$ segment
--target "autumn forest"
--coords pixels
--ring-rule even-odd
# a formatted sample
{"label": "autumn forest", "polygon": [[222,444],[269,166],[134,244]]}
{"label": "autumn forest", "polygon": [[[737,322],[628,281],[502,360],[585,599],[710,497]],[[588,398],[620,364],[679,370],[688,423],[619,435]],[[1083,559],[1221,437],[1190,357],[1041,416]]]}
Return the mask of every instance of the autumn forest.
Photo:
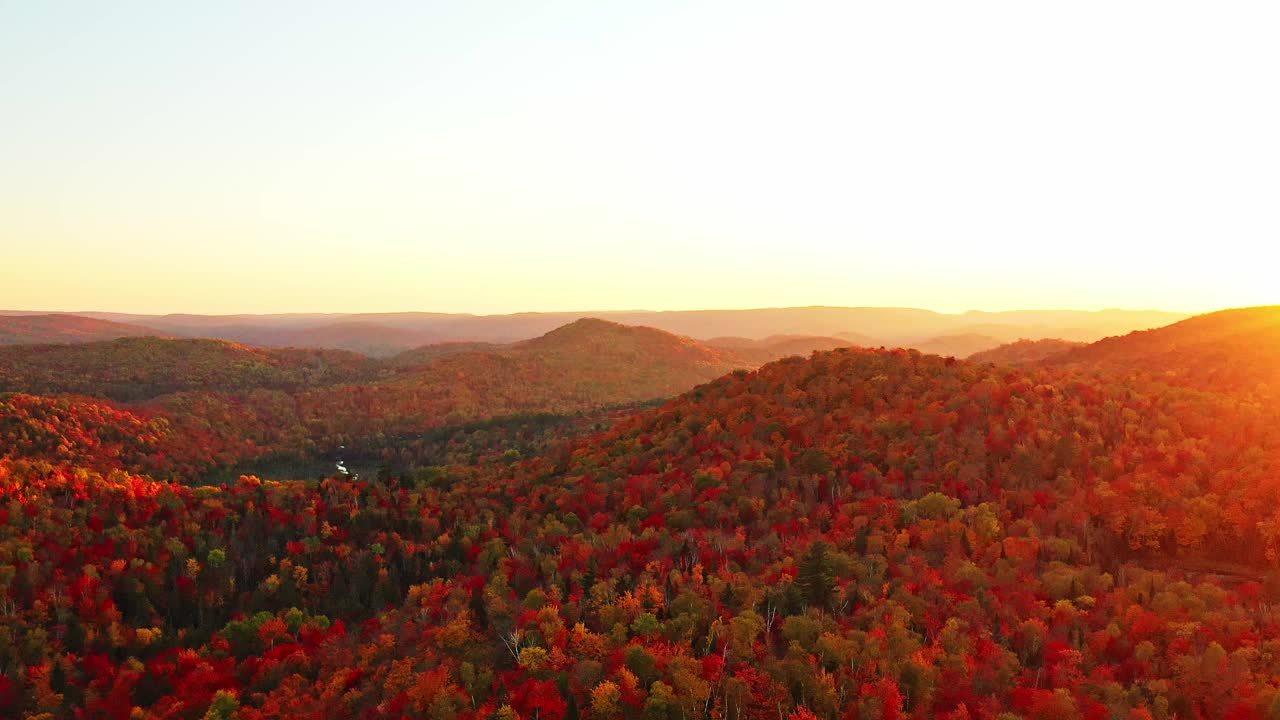
{"label": "autumn forest", "polygon": [[284,718],[871,720],[1280,719],[1280,307],[1222,311],[1097,341],[1021,340],[965,358],[819,336],[703,341],[648,328],[585,318],[524,341],[446,342],[376,357],[347,350],[271,347],[114,328],[115,340],[80,336],[92,322],[65,317],[75,336],[0,347],[0,717],[249,720]]}
{"label": "autumn forest", "polygon": [[411,0],[0,2],[0,720],[1280,720],[1280,172],[1280,2],[851,2]]}

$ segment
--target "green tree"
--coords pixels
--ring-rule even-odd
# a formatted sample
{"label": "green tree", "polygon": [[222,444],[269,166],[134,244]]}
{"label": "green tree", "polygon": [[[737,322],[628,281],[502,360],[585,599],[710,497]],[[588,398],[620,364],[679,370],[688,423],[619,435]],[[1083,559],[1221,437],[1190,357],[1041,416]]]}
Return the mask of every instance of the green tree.
{"label": "green tree", "polygon": [[835,579],[831,560],[828,555],[829,547],[826,543],[819,541],[812,544],[799,563],[797,582],[811,606],[828,609],[835,590]]}

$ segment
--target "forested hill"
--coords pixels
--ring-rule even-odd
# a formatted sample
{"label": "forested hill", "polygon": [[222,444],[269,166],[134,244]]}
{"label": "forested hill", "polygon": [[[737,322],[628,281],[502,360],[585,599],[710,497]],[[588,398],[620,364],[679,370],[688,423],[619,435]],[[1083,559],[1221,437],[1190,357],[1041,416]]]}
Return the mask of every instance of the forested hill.
{"label": "forested hill", "polygon": [[[415,464],[420,453],[412,450],[421,434],[490,419],[536,416],[567,416],[669,397],[756,361],[660,331],[583,319],[535,340],[508,346],[469,347],[380,361],[346,351],[253,347],[217,340],[135,338],[79,345],[43,345],[0,348],[0,392],[18,392],[4,402],[0,423],[10,439],[0,456],[58,458],[78,456],[95,468],[118,466],[168,477],[195,478],[216,467],[243,467],[260,457],[293,457],[312,463],[341,449],[375,463]],[[152,430],[137,435],[140,423]]]}
{"label": "forested hill", "polygon": [[1280,390],[1280,305],[1222,311],[1198,316],[1165,327],[1111,338],[1046,359],[1048,364],[1111,369],[1140,373],[1177,385],[1240,394],[1255,394],[1272,400]]}
{"label": "forested hill", "polygon": [[37,394],[75,393],[127,401],[143,400],[180,391],[242,392],[262,388],[296,390],[370,378],[376,374],[376,363],[365,356],[343,351],[311,349],[264,349],[221,340],[138,337],[91,343],[0,347],[0,391],[18,391]]}
{"label": "forested hill", "polygon": [[[533,458],[446,465],[379,481],[276,482],[249,477],[221,488],[195,488],[76,466],[74,458],[0,460],[0,577],[7,581],[0,623],[0,712],[146,718],[659,718],[834,719],[1268,718],[1280,708],[1280,654],[1268,650],[1279,629],[1280,427],[1275,407],[1234,392],[1172,386],[1157,376],[1080,365],[1011,368],[898,351],[839,349],[732,373]],[[1183,349],[1185,368],[1203,365]]]}
{"label": "forested hill", "polygon": [[22,315],[0,315],[0,345],[21,344],[90,342],[120,338],[165,334],[151,328],[130,324],[65,314],[26,314]]}
{"label": "forested hill", "polygon": [[247,344],[277,347],[319,347],[350,350],[384,358],[422,345],[461,342],[504,344],[535,338],[580,319],[595,317],[626,325],[651,327],[701,340],[726,337],[761,339],[774,336],[842,337],[859,346],[913,347],[925,351],[962,355],[1021,338],[1057,337],[1077,341],[1092,341],[1111,335],[1166,325],[1189,317],[1182,313],[1116,310],[1086,311],[1059,310],[971,311],[952,315],[914,308],[813,306],[730,310],[522,313],[503,315],[481,315],[416,312],[339,314],[209,315],[136,315],[102,312],[84,313],[92,318],[150,328],[150,334],[225,339]]}
{"label": "forested hill", "polygon": [[1056,339],[1027,340],[1023,339],[1010,343],[1004,344],[992,349],[970,355],[967,359],[973,362],[1015,366],[1035,364],[1079,347],[1084,347],[1085,343],[1080,343]]}

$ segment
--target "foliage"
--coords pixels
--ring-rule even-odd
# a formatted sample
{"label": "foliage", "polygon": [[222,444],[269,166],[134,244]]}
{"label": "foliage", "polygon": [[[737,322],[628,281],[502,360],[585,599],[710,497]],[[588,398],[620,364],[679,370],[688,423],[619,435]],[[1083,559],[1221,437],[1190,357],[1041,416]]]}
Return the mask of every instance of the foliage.
{"label": "foliage", "polygon": [[[1280,420],[1258,381],[1219,377],[1193,384],[1097,364],[1012,369],[904,352],[842,349],[726,375],[659,406],[603,419],[470,427],[476,451],[433,445],[431,467],[377,477],[274,481],[247,476],[216,487],[192,487],[137,469],[159,453],[210,452],[185,444],[193,414],[145,415],[98,400],[10,396],[5,437],[24,438],[0,466],[0,717],[273,718],[970,718],[1268,718],[1280,707],[1280,575]],[[210,423],[207,438],[245,438]],[[368,447],[392,449],[396,441],[367,436]],[[502,448],[525,432],[526,446]]]}

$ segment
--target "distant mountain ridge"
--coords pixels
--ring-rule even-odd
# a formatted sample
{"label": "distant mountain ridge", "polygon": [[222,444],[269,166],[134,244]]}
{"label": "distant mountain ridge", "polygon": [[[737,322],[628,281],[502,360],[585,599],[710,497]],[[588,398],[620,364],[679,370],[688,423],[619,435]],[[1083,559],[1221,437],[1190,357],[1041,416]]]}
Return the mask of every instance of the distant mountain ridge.
{"label": "distant mountain ridge", "polygon": [[[844,307],[818,306],[737,310],[646,311],[520,313],[504,315],[478,315],[416,312],[394,313],[230,315],[138,315],[96,312],[76,313],[83,317],[145,327],[157,333],[185,337],[216,337],[268,347],[320,347],[350,350],[383,358],[424,345],[457,342],[511,343],[535,338],[579,319],[595,317],[626,325],[645,326],[696,339],[739,337],[755,340],[775,336],[839,337],[859,346],[911,347],[929,351],[948,349],[931,341],[965,335],[991,337],[989,341],[962,343],[952,340],[953,354],[974,352],[1022,338],[1058,337],[1069,340],[1088,342],[1141,329],[1163,326],[1189,317],[1182,313],[1118,310],[1084,311],[1065,310],[946,313],[910,308]],[[0,311],[0,315],[22,316],[14,311]]]}

